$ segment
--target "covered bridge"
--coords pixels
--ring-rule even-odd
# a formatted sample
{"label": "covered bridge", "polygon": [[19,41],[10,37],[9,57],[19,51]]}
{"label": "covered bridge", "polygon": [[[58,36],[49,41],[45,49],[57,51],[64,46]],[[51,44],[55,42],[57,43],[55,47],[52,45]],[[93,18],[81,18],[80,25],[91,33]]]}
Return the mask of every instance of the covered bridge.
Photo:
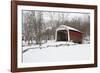
{"label": "covered bridge", "polygon": [[71,41],[75,43],[80,43],[81,45],[82,41],[82,32],[74,28],[64,25],[60,25],[56,30],[56,34],[55,37],[56,41]]}

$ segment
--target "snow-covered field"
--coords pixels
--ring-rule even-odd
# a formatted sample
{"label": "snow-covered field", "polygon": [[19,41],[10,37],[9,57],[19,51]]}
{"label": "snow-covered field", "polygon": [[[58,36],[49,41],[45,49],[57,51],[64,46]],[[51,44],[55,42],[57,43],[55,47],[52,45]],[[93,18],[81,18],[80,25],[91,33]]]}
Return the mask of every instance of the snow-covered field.
{"label": "snow-covered field", "polygon": [[77,44],[70,42],[72,43],[68,42],[49,42],[45,44],[44,44],[40,47],[39,45],[25,46],[23,48],[23,63],[37,63],[52,62],[59,62],[72,61],[87,60],[90,58],[90,44]]}

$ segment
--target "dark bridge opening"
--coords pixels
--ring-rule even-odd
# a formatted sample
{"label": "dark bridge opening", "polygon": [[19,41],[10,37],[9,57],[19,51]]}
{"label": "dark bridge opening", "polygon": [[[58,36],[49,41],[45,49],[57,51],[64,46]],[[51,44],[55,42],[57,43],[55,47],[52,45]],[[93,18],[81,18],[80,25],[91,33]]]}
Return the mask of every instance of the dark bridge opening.
{"label": "dark bridge opening", "polygon": [[57,41],[68,41],[68,34],[66,30],[61,30],[57,31]]}

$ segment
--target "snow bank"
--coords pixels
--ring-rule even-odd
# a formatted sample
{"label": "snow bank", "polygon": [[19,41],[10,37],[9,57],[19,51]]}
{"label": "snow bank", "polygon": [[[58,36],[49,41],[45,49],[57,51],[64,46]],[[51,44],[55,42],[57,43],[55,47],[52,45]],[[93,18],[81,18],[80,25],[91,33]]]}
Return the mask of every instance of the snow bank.
{"label": "snow bank", "polygon": [[77,43],[69,42],[63,42],[59,41],[61,42],[49,41],[48,42],[41,45],[42,46],[34,44],[29,46],[24,46],[23,49],[23,53],[29,50],[30,49],[41,49],[45,48],[45,49],[49,47],[53,47],[66,46],[75,45]]}
{"label": "snow bank", "polygon": [[[52,62],[57,62],[72,61],[87,60],[90,58],[90,45],[88,44],[81,44],[79,45],[78,43],[77,45],[65,46],[53,47],[49,47],[41,49],[31,49],[24,53],[23,54],[23,62],[26,63],[37,63]],[[61,43],[65,43],[63,42],[58,42]],[[56,44],[58,44],[57,42]]]}

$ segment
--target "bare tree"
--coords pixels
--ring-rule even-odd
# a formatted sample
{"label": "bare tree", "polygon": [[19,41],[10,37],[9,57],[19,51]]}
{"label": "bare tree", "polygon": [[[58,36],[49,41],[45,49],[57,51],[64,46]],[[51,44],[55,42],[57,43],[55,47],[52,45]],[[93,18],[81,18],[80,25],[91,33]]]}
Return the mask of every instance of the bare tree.
{"label": "bare tree", "polygon": [[28,44],[31,44],[32,40],[32,30],[33,32],[32,25],[33,27],[32,22],[33,24],[32,19],[33,18],[31,13],[29,11],[24,13],[23,11],[23,23],[22,28],[23,26],[23,32],[22,30],[24,40],[28,42]]}

